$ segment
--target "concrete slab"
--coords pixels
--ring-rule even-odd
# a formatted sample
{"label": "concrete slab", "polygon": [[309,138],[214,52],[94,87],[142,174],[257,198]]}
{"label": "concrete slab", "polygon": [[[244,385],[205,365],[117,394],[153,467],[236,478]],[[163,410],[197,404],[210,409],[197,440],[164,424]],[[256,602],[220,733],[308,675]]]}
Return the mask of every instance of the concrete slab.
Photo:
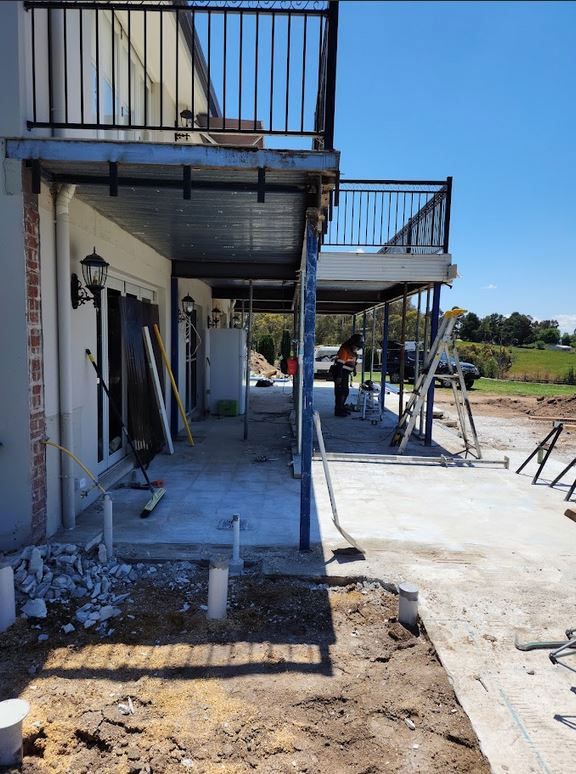
{"label": "concrete slab", "polygon": [[[367,549],[364,561],[332,553],[345,544],[333,525],[321,462],[313,462],[314,506],[312,524],[314,550],[305,556],[298,553],[299,482],[292,478],[290,469],[289,390],[275,387],[253,392],[249,442],[242,441],[242,419],[210,419],[196,426],[204,440],[192,449],[179,443],[175,457],[157,457],[150,469],[151,476],[166,479],[167,495],[147,521],[138,517],[147,494],[128,490],[114,491],[116,538],[125,554],[160,558],[164,555],[203,558],[230,545],[232,533],[217,526],[236,511],[249,523],[242,535],[245,560],[262,563],[265,572],[376,577],[392,584],[408,579],[420,587],[422,618],[495,772],[564,774],[575,769],[576,676],[564,667],[551,665],[546,652],[520,652],[513,646],[516,632],[526,639],[561,639],[565,628],[576,626],[574,541],[576,524],[565,517],[564,491],[529,484],[535,468],[518,477],[513,471],[533,447],[531,435],[520,444],[517,420],[498,420],[498,426],[486,422],[485,439],[498,441],[485,454],[512,457],[512,469],[336,463],[330,464],[342,526]],[[331,385],[318,383],[315,396],[322,419],[327,449],[335,452],[390,453],[388,443],[396,417],[391,411],[377,427],[355,417],[334,418]],[[414,439],[406,453],[435,455],[462,447],[456,433],[435,423],[436,446],[427,451]],[[100,528],[101,514],[95,506],[81,516],[77,529],[65,537],[85,541]],[[561,455],[546,470],[548,482],[565,464]],[[393,408],[398,398],[387,396],[387,405]],[[262,454],[271,461],[254,462]]]}

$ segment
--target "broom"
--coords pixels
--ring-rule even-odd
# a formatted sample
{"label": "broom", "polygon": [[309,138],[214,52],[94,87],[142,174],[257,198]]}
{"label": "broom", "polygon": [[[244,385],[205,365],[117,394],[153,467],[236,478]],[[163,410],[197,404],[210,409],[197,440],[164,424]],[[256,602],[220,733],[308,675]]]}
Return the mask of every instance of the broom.
{"label": "broom", "polygon": [[94,357],[90,350],[86,349],[86,354],[89,360],[92,364],[97,375],[100,383],[109,401],[109,405],[120,424],[122,429],[131,449],[138,467],[141,471],[145,480],[147,488],[150,490],[152,496],[145,505],[140,515],[143,518],[148,517],[160,500],[166,493],[166,488],[155,488],[149,478],[131,437],[124,423],[120,412],[111,397],[109,391]]}

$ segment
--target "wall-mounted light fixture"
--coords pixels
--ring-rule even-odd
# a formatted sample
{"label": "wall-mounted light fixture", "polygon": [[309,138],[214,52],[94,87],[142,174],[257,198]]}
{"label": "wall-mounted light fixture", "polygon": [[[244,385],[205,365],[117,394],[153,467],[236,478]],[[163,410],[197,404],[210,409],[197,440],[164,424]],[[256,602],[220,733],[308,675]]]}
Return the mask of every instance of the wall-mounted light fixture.
{"label": "wall-mounted light fixture", "polygon": [[96,253],[95,246],[92,254],[88,255],[80,261],[82,271],[82,275],[85,287],[83,287],[78,275],[74,273],[71,276],[71,299],[72,307],[75,309],[84,304],[92,301],[96,309],[100,309],[101,293],[105,287],[108,273],[109,263]]}
{"label": "wall-mounted light fixture", "polygon": [[179,322],[185,322],[190,320],[190,318],[194,311],[195,306],[195,302],[193,298],[188,294],[183,297],[181,301],[182,309],[178,311],[178,318]]}
{"label": "wall-mounted light fixture", "polygon": [[208,314],[207,323],[208,328],[216,328],[220,327],[220,321],[222,313],[218,308],[213,308],[210,316]]}

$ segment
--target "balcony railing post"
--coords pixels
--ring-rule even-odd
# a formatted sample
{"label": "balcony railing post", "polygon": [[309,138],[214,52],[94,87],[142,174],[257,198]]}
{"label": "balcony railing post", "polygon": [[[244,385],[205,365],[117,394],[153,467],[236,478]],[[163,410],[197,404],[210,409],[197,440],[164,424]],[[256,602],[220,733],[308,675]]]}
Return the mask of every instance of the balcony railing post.
{"label": "balcony railing post", "polygon": [[326,90],[324,116],[324,148],[328,150],[333,150],[334,144],[334,125],[336,78],[338,33],[338,22],[339,2],[332,0],[329,3],[327,19],[328,29],[328,43],[326,77]]}
{"label": "balcony railing post", "polygon": [[452,187],[453,177],[448,175],[446,186],[445,215],[443,249],[444,253],[449,253],[449,241],[450,221],[451,209]]}

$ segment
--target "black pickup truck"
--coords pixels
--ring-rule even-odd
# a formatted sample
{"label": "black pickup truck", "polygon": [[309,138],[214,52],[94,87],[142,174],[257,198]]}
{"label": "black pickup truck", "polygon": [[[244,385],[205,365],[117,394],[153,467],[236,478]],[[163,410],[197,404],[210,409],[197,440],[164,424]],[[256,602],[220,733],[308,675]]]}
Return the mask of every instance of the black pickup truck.
{"label": "black pickup truck", "polygon": [[[388,351],[388,372],[391,383],[395,384],[400,382],[400,353],[401,349],[400,344],[391,342],[390,341]],[[413,382],[415,377],[416,350],[405,350],[404,357],[404,380],[407,382]],[[468,390],[472,387],[476,379],[480,378],[480,373],[477,367],[471,363],[460,361],[466,387]],[[451,374],[450,365],[455,371],[455,361],[452,359],[450,364],[445,354],[442,354],[436,373],[436,378],[441,386],[449,386],[450,382],[442,379],[442,374]],[[419,355],[420,370],[422,368],[424,355],[420,350]]]}

